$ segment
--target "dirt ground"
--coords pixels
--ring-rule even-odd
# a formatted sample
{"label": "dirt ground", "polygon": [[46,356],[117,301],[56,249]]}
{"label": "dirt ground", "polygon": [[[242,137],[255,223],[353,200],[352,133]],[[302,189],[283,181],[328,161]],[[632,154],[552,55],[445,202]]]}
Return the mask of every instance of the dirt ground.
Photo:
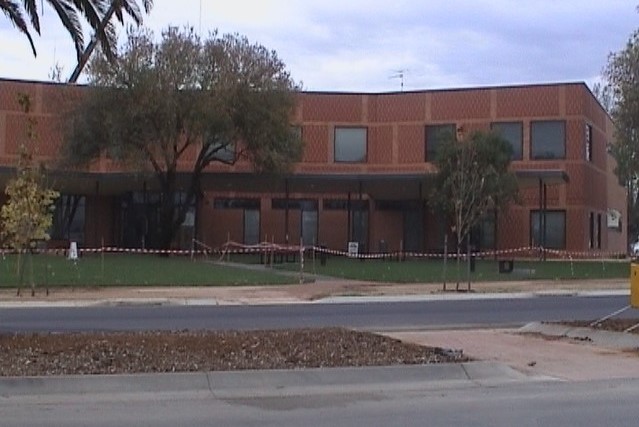
{"label": "dirt ground", "polygon": [[[630,328],[634,327],[639,325],[639,319],[619,319],[613,318],[597,324],[593,328],[604,330],[616,332],[623,332]],[[589,327],[592,322],[590,321],[575,321],[571,322],[562,322],[562,323],[570,326],[581,327]],[[639,327],[638,327],[627,332],[639,335]]]}
{"label": "dirt ground", "polygon": [[291,369],[321,367],[366,366],[460,362],[468,360],[461,353],[407,343],[391,338],[369,333],[352,331],[340,328],[325,328],[273,331],[181,332],[100,333],[0,335],[0,376],[31,376],[85,374],[111,374],[266,369]]}

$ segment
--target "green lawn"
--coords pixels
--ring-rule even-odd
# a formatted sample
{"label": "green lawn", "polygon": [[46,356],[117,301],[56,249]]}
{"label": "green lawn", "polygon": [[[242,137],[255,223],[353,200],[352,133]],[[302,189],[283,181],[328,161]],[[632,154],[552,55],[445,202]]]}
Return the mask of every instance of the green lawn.
{"label": "green lawn", "polygon": [[[154,255],[108,254],[103,257],[99,255],[86,255],[73,262],[62,256],[39,254],[33,256],[33,275],[37,286],[109,286],[154,285],[165,286],[169,285],[182,286],[195,285],[199,286],[281,284],[296,283],[298,279],[269,271],[261,271],[217,265],[203,260],[192,261],[187,257],[165,257]],[[16,287],[19,281],[16,269],[17,255],[11,255],[0,258],[0,287]],[[29,264],[26,263],[24,284],[28,283]]]}
{"label": "green lawn", "polygon": [[[216,286],[288,284],[299,282],[296,276],[278,274],[278,270],[299,271],[299,262],[277,263],[273,271],[225,266],[214,264],[211,259],[191,261],[189,257],[165,257],[153,255],[118,254],[86,255],[74,262],[62,256],[41,254],[32,256],[35,282],[38,286],[182,286]],[[329,257],[324,267],[318,258],[313,262],[312,257],[305,257],[305,272],[326,276],[369,281],[399,283],[442,283],[444,276],[444,264],[442,260],[408,260],[401,262],[394,260],[361,260],[342,257]],[[545,262],[515,260],[514,271],[510,273],[499,273],[497,260],[477,260],[475,273],[471,273],[471,281],[536,280],[618,278],[624,279],[629,278],[630,263],[626,261],[558,261],[550,260]],[[0,287],[16,287],[19,281],[16,272],[16,255],[0,258]],[[246,262],[248,267],[259,262],[259,256],[231,256],[230,262]],[[448,283],[455,281],[457,275],[455,261],[449,261],[445,269]],[[463,282],[466,278],[466,266],[463,262],[460,277]],[[27,265],[23,286],[27,287],[29,270]]]}
{"label": "green lawn", "polygon": [[[444,260],[408,260],[401,262],[393,260],[361,260],[342,257],[329,257],[325,266],[320,265],[319,257],[313,262],[311,257],[306,259],[305,270],[310,273],[314,272],[320,275],[378,282],[414,283],[433,283],[442,282],[444,275]],[[540,261],[514,261],[514,270],[510,273],[499,273],[497,260],[477,260],[475,273],[471,273],[471,280],[475,282],[484,281],[533,280],[582,279],[611,278],[629,278],[630,270],[630,261],[561,261],[549,260],[544,262]],[[456,264],[454,260],[449,260],[446,269],[447,282],[454,281],[457,276]],[[466,280],[466,264],[462,261],[460,279]],[[293,270],[299,268],[299,264],[284,264],[282,268]]]}

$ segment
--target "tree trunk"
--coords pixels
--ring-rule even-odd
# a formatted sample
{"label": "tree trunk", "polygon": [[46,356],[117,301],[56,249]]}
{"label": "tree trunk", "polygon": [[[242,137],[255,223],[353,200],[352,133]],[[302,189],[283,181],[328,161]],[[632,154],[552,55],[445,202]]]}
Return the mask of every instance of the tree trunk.
{"label": "tree trunk", "polygon": [[467,249],[466,247],[467,257],[467,291],[470,291],[471,287],[470,281],[471,269],[471,251],[470,238],[470,234],[469,232],[466,236],[466,241]]}
{"label": "tree trunk", "polygon": [[17,296],[21,296],[21,287],[23,282],[24,274],[24,261],[22,255],[22,250],[18,251],[17,260],[18,285],[17,292]]}
{"label": "tree trunk", "polygon": [[161,204],[160,211],[159,249],[171,249],[171,245],[175,236],[176,230],[174,219],[176,215],[174,198],[176,194],[173,192],[165,192],[163,195],[163,199]]}
{"label": "tree trunk", "polygon": [[79,59],[78,63],[69,78],[68,83],[76,83],[81,73],[98,43],[98,32],[104,32],[105,28],[115,12],[116,5],[118,2],[114,0],[102,19],[96,32],[83,52]]}
{"label": "tree trunk", "polygon": [[459,291],[460,280],[461,258],[461,236],[459,232],[457,232],[456,235],[457,239],[456,258],[456,291]]}

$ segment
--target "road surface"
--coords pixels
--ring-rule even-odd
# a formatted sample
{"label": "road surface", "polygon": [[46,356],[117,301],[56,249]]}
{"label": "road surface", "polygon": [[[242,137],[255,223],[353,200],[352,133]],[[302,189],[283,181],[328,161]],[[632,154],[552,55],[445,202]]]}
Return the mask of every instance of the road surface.
{"label": "road surface", "polygon": [[[381,331],[388,330],[457,327],[488,327],[515,326],[534,321],[581,320],[596,319],[628,305],[628,296],[585,297],[563,296],[545,296],[531,298],[393,302],[325,304],[318,303],[260,306],[106,306],[67,308],[0,308],[0,332],[124,331],[145,330],[222,330],[229,329],[244,330],[339,326]],[[638,310],[629,310],[624,316],[639,317]]]}

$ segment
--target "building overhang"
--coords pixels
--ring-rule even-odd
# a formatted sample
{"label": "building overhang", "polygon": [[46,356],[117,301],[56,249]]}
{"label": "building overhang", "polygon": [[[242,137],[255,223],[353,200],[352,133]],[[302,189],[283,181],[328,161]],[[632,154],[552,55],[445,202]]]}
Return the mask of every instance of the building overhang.
{"label": "building overhang", "polygon": [[[433,190],[434,173],[416,173],[320,174],[309,174],[299,173],[286,175],[227,172],[204,172],[201,177],[202,191],[218,192],[286,194],[351,194],[355,196],[366,194],[375,199],[386,200],[407,200],[426,199]],[[131,191],[159,191],[158,181],[154,173],[137,173],[123,172],[101,173],[74,171],[49,171],[47,175],[49,185],[59,191],[69,194],[98,195],[116,195]],[[520,188],[529,188],[538,186],[540,182],[547,185],[562,184],[569,182],[569,177],[564,170],[548,170],[527,169],[514,171]],[[187,190],[189,183],[189,172],[177,173],[177,190]],[[15,168],[0,167],[0,184],[5,185],[8,180],[15,175]]]}
{"label": "building overhang", "polygon": [[569,182],[569,176],[563,169],[522,169],[520,170],[516,170],[515,173],[520,188],[528,188],[538,186],[540,182],[547,185],[552,185],[565,184]]}

